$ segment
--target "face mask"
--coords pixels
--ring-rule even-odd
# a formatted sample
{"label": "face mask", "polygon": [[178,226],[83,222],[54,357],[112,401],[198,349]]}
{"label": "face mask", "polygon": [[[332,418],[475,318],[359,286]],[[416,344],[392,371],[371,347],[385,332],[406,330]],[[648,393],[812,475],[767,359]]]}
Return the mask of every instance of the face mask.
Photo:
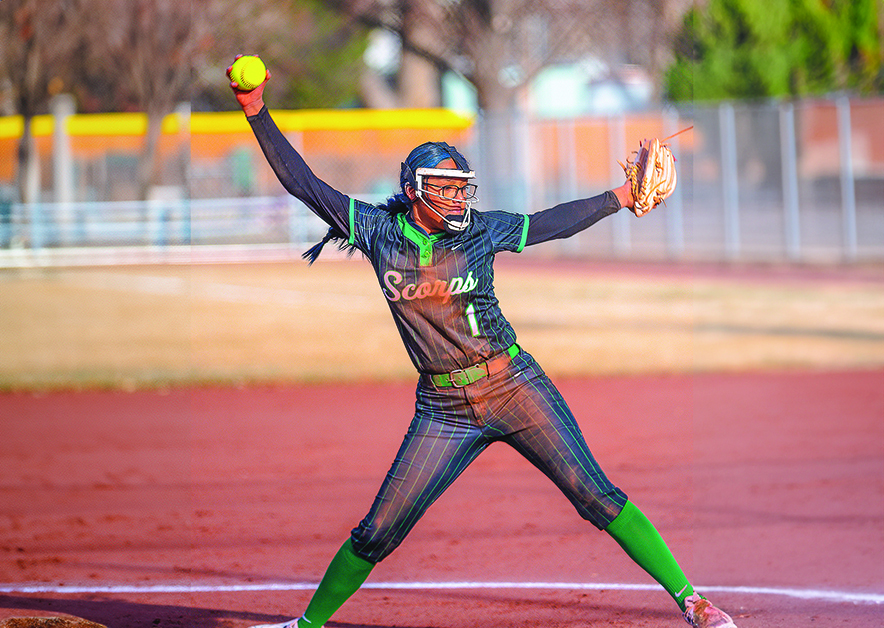
{"label": "face mask", "polygon": [[[461,185],[434,186],[425,182],[423,177],[442,177],[467,181],[475,177],[475,172],[450,169],[424,168],[418,168],[415,172],[416,194],[443,222],[443,229],[448,233],[454,235],[464,232],[470,224],[472,204],[477,201],[475,194],[476,186],[468,183]],[[457,214],[443,213],[449,210],[436,204],[439,201],[449,201],[456,200],[463,204],[463,214]]]}

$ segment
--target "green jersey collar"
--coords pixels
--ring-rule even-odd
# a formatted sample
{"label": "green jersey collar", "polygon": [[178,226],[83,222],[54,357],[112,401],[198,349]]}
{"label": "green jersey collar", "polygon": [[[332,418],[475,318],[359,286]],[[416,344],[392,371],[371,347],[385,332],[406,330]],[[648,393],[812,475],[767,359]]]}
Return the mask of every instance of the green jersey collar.
{"label": "green jersey collar", "polygon": [[397,214],[397,219],[402,230],[404,236],[418,247],[419,252],[420,266],[429,266],[432,262],[432,251],[433,243],[446,236],[444,233],[432,234],[427,234],[408,221],[405,213]]}

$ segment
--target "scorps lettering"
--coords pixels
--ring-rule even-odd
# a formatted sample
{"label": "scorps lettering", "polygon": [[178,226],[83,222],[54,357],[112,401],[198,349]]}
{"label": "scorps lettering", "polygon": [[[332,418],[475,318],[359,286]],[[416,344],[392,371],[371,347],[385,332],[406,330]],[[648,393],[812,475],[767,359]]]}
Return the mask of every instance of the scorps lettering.
{"label": "scorps lettering", "polygon": [[470,271],[466,277],[454,277],[450,281],[438,280],[431,282],[411,283],[403,285],[404,279],[400,272],[393,270],[389,270],[384,275],[385,297],[393,302],[403,299],[407,301],[432,297],[441,297],[443,303],[448,302],[452,295],[470,292],[476,288],[478,283]]}

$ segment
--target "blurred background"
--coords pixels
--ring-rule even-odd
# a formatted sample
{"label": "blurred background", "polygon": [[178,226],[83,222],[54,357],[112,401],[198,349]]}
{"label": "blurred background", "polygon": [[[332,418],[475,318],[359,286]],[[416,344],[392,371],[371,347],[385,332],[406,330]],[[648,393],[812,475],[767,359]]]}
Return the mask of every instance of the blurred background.
{"label": "blurred background", "polygon": [[479,174],[480,208],[532,212],[572,198],[596,194],[624,180],[616,160],[624,160],[643,137],[664,137],[693,125],[671,141],[680,165],[680,185],[665,209],[637,222],[621,213],[573,239],[545,247],[542,255],[630,259],[856,263],[884,259],[884,4],[877,0],[365,0],[1,0],[0,23],[0,268],[78,263],[284,257],[305,249],[326,229],[281,188],[268,168],[227,86],[225,70],[237,53],[260,54],[274,74],[265,97],[284,132],[322,178],[350,195],[374,202],[396,192],[399,163],[417,142],[440,138],[460,147]]}
{"label": "blurred background", "polygon": [[[624,210],[574,237],[495,258],[495,293],[523,348],[575,395],[575,411],[625,484],[642,494],[702,582],[847,592],[843,599],[882,599],[884,540],[884,8],[883,0],[0,0],[0,461],[0,582],[55,585],[188,583],[175,594],[27,593],[17,584],[0,595],[0,616],[70,611],[113,626],[229,626],[281,620],[265,613],[290,607],[293,592],[198,594],[192,584],[311,580],[351,527],[349,508],[370,497],[408,418],[415,375],[369,263],[327,247],[312,267],[299,257],[327,228],[281,188],[230,91],[225,71],[238,53],[259,54],[274,74],[264,95],[280,128],[321,178],[352,197],[379,202],[396,191],[401,160],[421,141],[447,140],[467,155],[478,174],[478,208],[532,212],[620,185],[623,162],[645,137],[672,137],[680,183],[667,203],[639,220]],[[603,548],[570,550],[568,526],[530,485],[492,456],[472,482],[489,499],[465,527],[457,492],[412,557],[391,572],[413,582],[436,573],[488,575],[486,557],[505,557],[497,573],[518,579],[524,562],[518,543],[535,542],[551,556],[593,556],[567,578],[605,579]],[[368,625],[398,624],[475,596],[480,616],[499,615],[498,625],[549,610],[547,625],[587,623],[588,608],[606,625],[657,625],[663,616],[642,595],[615,612],[618,597],[526,600],[480,591],[473,593],[408,594],[412,606],[382,603]],[[880,606],[770,597],[756,603],[741,589],[729,589],[748,626],[793,626],[802,615],[816,626],[882,626]],[[540,518],[507,535],[498,524],[521,506]],[[460,541],[467,535],[490,541],[478,554]],[[469,553],[461,567],[439,557]],[[460,618],[445,611],[439,625],[456,625]],[[617,566],[610,577],[640,582]]]}

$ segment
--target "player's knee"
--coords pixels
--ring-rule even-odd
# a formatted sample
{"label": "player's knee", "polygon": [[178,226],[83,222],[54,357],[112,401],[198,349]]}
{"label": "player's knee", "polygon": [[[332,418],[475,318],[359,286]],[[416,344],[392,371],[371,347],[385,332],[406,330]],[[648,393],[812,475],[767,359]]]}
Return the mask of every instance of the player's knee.
{"label": "player's knee", "polygon": [[355,554],[360,557],[369,562],[377,564],[383,560],[393,552],[401,543],[403,539],[397,538],[388,538],[374,539],[367,541],[355,535],[351,535],[351,540]]}
{"label": "player's knee", "polygon": [[573,502],[580,516],[594,525],[600,530],[604,530],[620,513],[628,500],[626,494],[615,486],[603,493],[594,493],[579,500],[574,500]]}
{"label": "player's knee", "polygon": [[365,560],[374,563],[378,563],[391,554],[401,543],[407,534],[408,530],[396,530],[391,526],[379,525],[364,519],[351,533],[351,542],[355,553]]}

